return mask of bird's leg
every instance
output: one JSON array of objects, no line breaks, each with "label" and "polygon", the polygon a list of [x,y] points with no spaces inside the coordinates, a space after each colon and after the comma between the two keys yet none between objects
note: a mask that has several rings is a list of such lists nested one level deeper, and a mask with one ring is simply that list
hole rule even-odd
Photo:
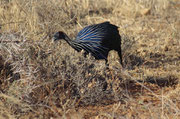
[{"label": "bird's leg", "polygon": [[120,63],[122,66],[123,68],[122,57],[121,48],[119,48],[118,53],[118,54],[120,58]]},{"label": "bird's leg", "polygon": [[106,68],[109,72],[112,77],[112,80],[114,80],[113,70],[109,67],[109,65],[108,60],[104,60],[106,61]]},{"label": "bird's leg", "polygon": [[87,54],[84,50],[80,50],[80,52],[86,59],[88,54],[88,52]]},{"label": "bird's leg", "polygon": [[105,59],[106,70],[107,69],[109,69],[109,64],[107,59]]},{"label": "bird's leg", "polygon": [[86,59],[88,54],[84,53],[83,53],[83,54]]}]

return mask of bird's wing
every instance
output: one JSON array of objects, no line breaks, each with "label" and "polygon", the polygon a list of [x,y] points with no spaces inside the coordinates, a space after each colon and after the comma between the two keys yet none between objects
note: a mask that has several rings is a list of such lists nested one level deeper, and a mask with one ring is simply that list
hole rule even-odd
[{"label": "bird's wing", "polygon": [[95,46],[95,44],[85,43],[81,43],[79,46],[83,49],[88,53],[90,53],[98,59],[106,59],[107,57],[107,56],[109,49],[101,45],[96,44]]},{"label": "bird's wing", "polygon": [[106,59],[108,51],[109,51],[109,48],[108,48],[103,45],[102,44],[103,40],[107,38],[108,34],[108,27],[110,24],[109,22],[106,22],[98,24],[88,26],[81,30],[78,34],[76,38],[76,43],[77,41],[79,45],[88,52],[90,53],[97,58],[99,58]]},{"label": "bird's wing", "polygon": [[98,43],[102,42],[102,40],[106,37],[108,29],[107,31],[107,28],[109,24],[109,22],[104,22],[104,23],[92,25],[86,27],[79,32],[76,38],[77,41],[80,42],[94,42]]}]

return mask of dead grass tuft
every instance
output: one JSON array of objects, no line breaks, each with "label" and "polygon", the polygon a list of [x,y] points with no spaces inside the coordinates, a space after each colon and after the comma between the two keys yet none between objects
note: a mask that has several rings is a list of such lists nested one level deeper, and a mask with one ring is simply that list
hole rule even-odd
[{"label": "dead grass tuft", "polygon": [[[34,1],[22,0],[0,1],[0,118],[95,118],[179,118],[180,114],[179,96],[180,62],[180,48],[179,33],[180,27],[179,18],[179,3],[175,0],[138,0],[140,1],[132,0],[104,0],[100,1],[78,0],[73,1],[71,0],[62,1],[52,0],[51,1],[45,0]],[[113,50],[109,55],[110,70],[106,68],[104,61],[96,61],[93,57],[89,56],[85,58],[82,54],[75,51],[63,41],[55,44],[51,44],[51,38],[53,33],[59,30],[66,32],[72,39],[76,35],[78,31],[87,25],[104,21],[108,21],[119,26],[119,30],[122,37],[122,45],[124,69],[119,65],[117,54]]]}]

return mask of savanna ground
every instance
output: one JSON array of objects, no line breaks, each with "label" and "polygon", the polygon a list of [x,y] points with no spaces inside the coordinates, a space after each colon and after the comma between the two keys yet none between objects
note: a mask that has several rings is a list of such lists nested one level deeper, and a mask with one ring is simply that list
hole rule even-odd
[{"label": "savanna ground", "polygon": [[[178,82],[180,78],[180,0],[82,0],[0,0],[0,118],[7,119],[20,118],[18,119],[32,118],[44,119],[61,118],[73,119],[90,118],[95,119],[108,118],[112,119],[147,118],[160,118],[175,119],[180,118],[180,85]],[[84,27],[91,24],[100,23],[105,21],[109,21],[119,27],[119,32],[122,37],[122,45],[124,69],[119,64],[119,60],[116,52],[110,52],[109,57],[109,69],[106,68],[105,61],[96,61],[92,56],[83,57],[82,52],[78,53],[63,41],[52,44],[51,39],[53,33],[60,30],[66,32],[72,39]]]}]

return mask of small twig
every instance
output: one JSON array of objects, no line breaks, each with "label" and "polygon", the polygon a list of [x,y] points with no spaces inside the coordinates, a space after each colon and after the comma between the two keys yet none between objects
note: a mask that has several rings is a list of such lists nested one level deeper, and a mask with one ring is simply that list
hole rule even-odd
[{"label": "small twig", "polygon": [[0,41],[0,43],[13,43],[11,42],[19,43],[23,41],[21,41]]},{"label": "small twig", "polygon": [[2,24],[0,24],[0,28],[3,26],[10,24],[21,23],[25,22],[23,21],[19,21],[15,22],[10,22]]}]

